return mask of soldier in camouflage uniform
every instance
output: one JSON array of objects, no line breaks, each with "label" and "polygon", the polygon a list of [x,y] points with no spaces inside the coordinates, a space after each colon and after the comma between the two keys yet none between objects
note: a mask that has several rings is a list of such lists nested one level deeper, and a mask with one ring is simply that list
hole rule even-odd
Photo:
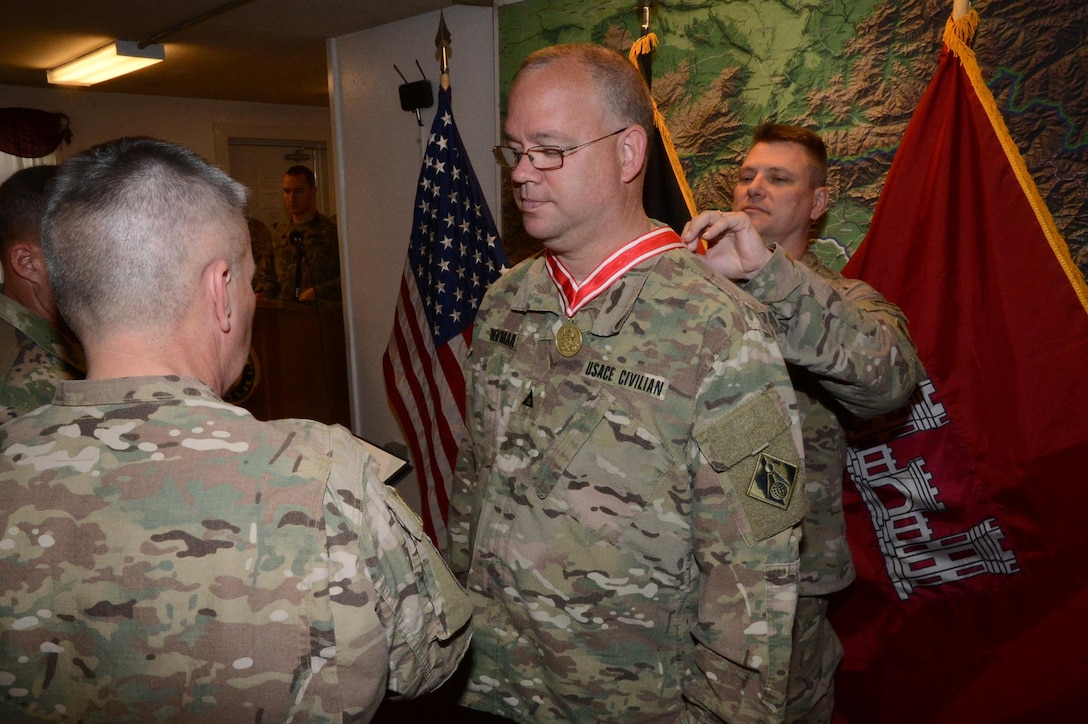
[{"label": "soldier in camouflage uniform", "polygon": [[[305,166],[297,165],[289,168],[284,176],[283,194],[290,221],[278,229],[273,241],[272,255],[280,288],[278,298],[300,301],[341,301],[340,261],[337,228],[335,222],[318,212],[316,203],[317,187],[313,171]],[[298,287],[299,297],[295,297],[298,265],[301,260],[302,270],[301,282]]]},{"label": "soldier in camouflage uniform", "polygon": [[0,427],[0,470],[5,500],[0,519],[0,720],[279,722],[369,721],[387,691],[409,698],[436,688],[454,671],[468,644],[469,603],[409,509],[378,479],[376,463],[346,429],[304,420],[261,422],[219,397],[243,369],[255,303],[251,283],[254,268],[244,216],[244,188],[188,150],[151,139],[120,139],[74,157],[62,166],[44,223],[44,243],[60,307],[87,349],[88,380],[61,382],[54,403]]},{"label": "soldier in camouflage uniform", "polygon": [[3,292],[0,296],[0,424],[51,401],[57,384],[61,380],[81,377],[83,368],[82,350],[67,332],[56,306],[40,241],[40,224],[46,201],[46,187],[56,171],[56,165],[30,167],[15,173],[0,186],[0,266],[3,272]]},{"label": "soldier in camouflage uniform", "polygon": [[527,58],[512,87],[505,130],[509,146],[495,148],[498,161],[511,169],[514,195],[529,234],[544,241],[547,256],[526,261],[490,286],[476,321],[468,374],[468,439],[461,451],[450,502],[448,554],[455,572],[464,577],[474,606],[475,636],[460,703],[522,722],[776,721],[783,714],[798,570],[798,524],[804,513],[799,420],[786,368],[757,304],[684,251],[677,234],[647,218],[640,202],[648,133],[654,122],[649,92],[636,69],[623,56],[598,46],[552,46]]},{"label": "soldier in camouflage uniform", "polygon": [[846,536],[841,483],[847,456],[844,428],[851,415],[867,417],[889,412],[903,405],[924,374],[902,312],[864,282],[848,279],[821,264],[809,246],[813,224],[824,214],[828,201],[826,148],[817,134],[794,126],[767,124],[756,129],[753,145],[740,170],[732,207],[748,216],[764,243],[732,234],[732,223],[718,211],[700,213],[684,228],[683,237],[693,249],[700,236],[712,243],[707,255],[710,265],[768,306],[798,396],[803,427],[809,512],[802,525],[801,586],[790,675],[788,721],[795,722],[830,722],[834,699],[834,675],[843,650],[826,617],[829,595],[848,586],[855,574]]}]

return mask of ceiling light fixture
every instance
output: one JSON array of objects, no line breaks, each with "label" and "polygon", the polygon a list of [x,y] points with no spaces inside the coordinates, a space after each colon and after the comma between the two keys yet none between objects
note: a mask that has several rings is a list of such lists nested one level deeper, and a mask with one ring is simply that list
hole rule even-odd
[{"label": "ceiling light fixture", "polygon": [[123,75],[162,61],[166,58],[162,44],[148,44],[131,41],[118,40],[113,43],[67,63],[47,71],[48,83],[63,85],[90,86]]}]

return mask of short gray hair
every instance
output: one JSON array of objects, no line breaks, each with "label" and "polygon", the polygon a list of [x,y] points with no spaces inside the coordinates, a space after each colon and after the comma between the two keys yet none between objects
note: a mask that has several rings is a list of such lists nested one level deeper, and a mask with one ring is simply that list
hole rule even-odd
[{"label": "short gray hair", "polygon": [[[235,224],[244,229],[246,188],[189,149],[157,139],[134,137],[112,140],[78,154],[62,164],[54,180],[43,223],[43,245],[59,310],[81,340],[87,333],[152,326],[168,331],[190,302],[208,253],[206,238]],[[248,237],[216,252],[222,254],[236,274],[248,246]]]},{"label": "short gray hair", "polygon": [[626,125],[641,125],[652,138],[654,127],[654,105],[650,91],[642,75],[632,62],[622,54],[602,46],[586,43],[575,43],[550,46],[533,52],[522,63],[519,72],[540,69],[560,60],[570,60],[579,64],[587,70],[605,104],[605,111],[613,120]]}]

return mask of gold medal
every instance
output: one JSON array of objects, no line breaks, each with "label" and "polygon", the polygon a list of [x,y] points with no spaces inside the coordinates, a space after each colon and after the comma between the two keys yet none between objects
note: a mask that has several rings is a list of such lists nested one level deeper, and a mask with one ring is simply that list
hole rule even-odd
[{"label": "gold medal", "polygon": [[569,358],[577,355],[582,346],[582,333],[573,321],[573,317],[590,302],[608,289],[629,270],[655,256],[673,249],[683,249],[684,245],[677,234],[670,227],[662,226],[627,243],[602,262],[579,282],[558,257],[549,252],[545,256],[545,266],[549,276],[556,287],[562,302],[562,312],[568,320],[557,331],[555,339],[556,348],[562,356]]},{"label": "gold medal", "polygon": [[582,336],[580,330],[572,321],[568,321],[557,331],[555,342],[557,349],[562,356],[567,357],[571,357],[577,354],[581,348],[582,344]]}]

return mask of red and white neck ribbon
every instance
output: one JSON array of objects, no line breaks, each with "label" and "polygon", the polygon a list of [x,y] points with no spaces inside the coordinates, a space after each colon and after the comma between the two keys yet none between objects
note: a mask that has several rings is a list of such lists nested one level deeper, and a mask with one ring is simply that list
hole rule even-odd
[{"label": "red and white neck ribbon", "polygon": [[566,316],[570,319],[589,302],[605,291],[629,270],[650,258],[670,250],[685,247],[678,236],[669,226],[663,226],[633,240],[613,253],[599,265],[581,282],[576,282],[566,267],[548,251],[546,255],[546,267],[550,277],[560,293]]}]

